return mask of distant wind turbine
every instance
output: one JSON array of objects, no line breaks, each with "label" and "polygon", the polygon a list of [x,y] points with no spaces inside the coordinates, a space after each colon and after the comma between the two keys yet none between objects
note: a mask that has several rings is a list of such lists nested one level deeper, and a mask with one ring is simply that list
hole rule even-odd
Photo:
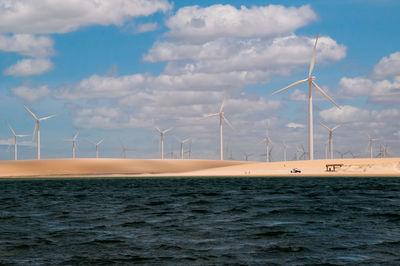
[{"label": "distant wind turbine", "polygon": [[120,140],[119,140],[121,147],[121,156],[122,158],[126,158],[126,152],[129,151],[133,151],[133,149],[127,149],[123,142]]},{"label": "distant wind turbine", "polygon": [[316,50],[318,38],[318,34],[315,41],[315,42],[309,70],[308,78],[293,83],[288,86],[273,93],[270,95],[273,95],[288,89],[297,85],[304,84],[302,83],[308,82],[309,84],[308,107],[308,145],[309,143],[308,149],[309,159],[312,160],[314,159],[314,155],[313,132],[313,116],[312,93],[312,87],[316,88],[319,92],[340,109],[342,108],[334,102],[332,98],[327,95],[315,82],[315,77],[311,76],[314,68],[316,55]]},{"label": "distant wind turbine", "polygon": [[226,89],[224,98],[220,108],[219,113],[209,114],[202,118],[203,119],[211,117],[219,116],[220,120],[219,125],[220,143],[220,160],[223,160],[223,122],[224,122],[233,130],[234,130],[233,126],[230,123],[226,118],[223,111],[224,105],[227,97],[228,89]]},{"label": "distant wind turbine", "polygon": [[33,141],[36,133],[37,131],[37,159],[40,160],[40,122],[57,116],[58,115],[53,115],[42,118],[37,118],[37,117],[28,107],[24,105],[24,107],[32,116],[36,121],[36,122],[32,138]]},{"label": "distant wind turbine", "polygon": [[282,141],[283,155],[284,162],[285,161],[287,161],[287,155],[286,157],[287,153],[286,152],[289,147],[289,145],[288,147],[285,141]]},{"label": "distant wind turbine", "polygon": [[161,159],[164,159],[164,134],[165,134],[175,128],[173,127],[171,127],[167,129],[162,131],[161,129],[155,126],[154,125],[154,129],[158,131],[160,133],[160,137],[161,153]]},{"label": "distant wind turbine", "polygon": [[65,139],[62,141],[67,142],[71,142],[72,144],[72,156],[74,160],[76,157],[76,144],[77,138],[79,134],[79,133],[78,131],[72,139]]},{"label": "distant wind turbine", "polygon": [[329,138],[328,143],[329,141],[329,147],[330,159],[333,159],[333,145],[332,140],[333,132],[337,129],[342,126],[341,124],[334,127],[332,129],[328,127],[324,124],[321,122],[320,121],[321,126],[322,126],[329,131]]},{"label": "distant wind turbine", "polygon": [[249,153],[243,152],[245,160],[246,161],[248,161],[248,158],[253,155],[253,153]]},{"label": "distant wind turbine", "polygon": [[14,160],[18,160],[18,153],[17,149],[18,151],[17,145],[18,147],[17,138],[23,137],[26,137],[30,135],[17,135],[14,131],[10,125],[10,124],[7,123],[9,128],[13,135],[14,143]]},{"label": "distant wind turbine", "polygon": [[368,138],[368,147],[370,151],[370,158],[373,158],[373,142],[379,140],[375,138],[376,139],[371,138],[371,137],[367,132],[366,134]]},{"label": "distant wind turbine", "polygon": [[99,145],[105,140],[103,139],[100,140],[100,141],[96,143],[89,140],[87,140],[88,142],[95,146],[96,150],[96,158],[99,158],[99,154],[98,149]]},{"label": "distant wind turbine", "polygon": [[176,140],[180,143],[180,158],[182,159],[184,158],[184,154],[183,147],[184,143],[185,143],[191,139],[192,138],[189,138],[182,140],[176,137],[175,136]]},{"label": "distant wind turbine", "polygon": [[265,141],[266,147],[265,146],[266,153],[266,162],[270,162],[270,158],[269,145],[273,143],[272,142],[268,134],[268,124],[267,122],[266,129],[265,138],[261,140],[258,144],[264,143]]}]

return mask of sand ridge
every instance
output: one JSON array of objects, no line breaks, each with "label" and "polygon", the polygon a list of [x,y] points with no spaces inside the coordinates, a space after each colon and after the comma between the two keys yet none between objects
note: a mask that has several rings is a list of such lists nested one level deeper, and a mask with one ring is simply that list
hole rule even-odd
[{"label": "sand ridge", "polygon": [[[159,176],[193,177],[230,176],[339,176],[396,176],[400,177],[400,158],[366,159],[349,159],[289,161],[285,162],[258,162],[236,161],[169,159],[162,160],[156,159],[102,159],[50,159],[36,160],[4,161],[0,162],[0,178],[76,177],[111,177],[144,176],[154,177]],[[333,164],[332,163],[344,165],[335,172],[326,172],[326,164]],[[303,172],[294,174],[289,171],[294,168],[298,168]]]}]

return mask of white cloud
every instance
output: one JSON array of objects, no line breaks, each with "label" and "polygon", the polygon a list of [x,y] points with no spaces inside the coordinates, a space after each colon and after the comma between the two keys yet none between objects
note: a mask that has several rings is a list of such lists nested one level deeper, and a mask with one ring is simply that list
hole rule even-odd
[{"label": "white cloud", "polygon": [[302,124],[295,123],[291,122],[292,123],[288,123],[286,126],[289,128],[296,128],[294,129],[298,128],[302,128],[306,127]]},{"label": "white cloud", "polygon": [[138,24],[135,29],[136,34],[137,33],[140,33],[154,31],[157,29],[158,25],[157,23],[145,23],[141,24]]},{"label": "white cloud", "polygon": [[32,59],[24,59],[19,61],[14,65],[11,66],[7,68],[4,72],[5,75],[20,76],[38,75],[48,71],[52,69],[53,68],[53,64],[52,63],[49,59],[45,58],[34,58]]},{"label": "white cloud", "polygon": [[36,36],[28,34],[20,34],[8,35],[0,34],[0,50],[6,52],[11,52],[20,54],[25,56],[38,57],[46,57],[50,56],[54,54],[53,45],[53,41],[50,37],[44,36]]},{"label": "white cloud", "polygon": [[370,111],[358,108],[353,106],[347,105],[341,107],[341,109],[336,108],[338,107],[333,107],[329,109],[325,110],[324,110],[319,113],[323,120],[328,122],[341,123],[357,122],[362,121],[367,121],[370,117]]},{"label": "white cloud", "polygon": [[141,127],[150,125],[151,124],[136,119],[131,115],[126,114],[123,110],[117,107],[97,107],[95,108],[87,108],[79,109],[75,111],[75,116],[73,120],[73,123],[76,127],[88,129],[94,128],[99,129],[113,129],[130,128]]},{"label": "white cloud", "polygon": [[373,78],[387,78],[396,76],[400,76],[400,52],[395,52],[397,53],[393,53],[388,57],[383,57],[379,62],[374,68],[372,74]]},{"label": "white cloud", "polygon": [[308,5],[297,8],[274,5],[247,8],[242,5],[239,10],[230,5],[215,5],[207,7],[190,6],[179,9],[174,16],[167,20],[166,24],[170,29],[166,36],[174,38],[189,40],[192,42],[204,42],[223,37],[240,37],[244,38],[265,37],[275,36],[284,33],[290,33],[316,19],[316,15]]},{"label": "white cloud", "polygon": [[76,99],[83,99],[106,98],[117,98],[126,96],[130,94],[138,88],[142,88],[145,83],[147,79],[146,75],[137,74],[118,77],[114,77],[94,75],[88,78],[83,80],[79,83],[75,85],[67,87],[60,88],[55,94],[56,98],[73,100]]},{"label": "white cloud", "polygon": [[290,94],[289,99],[293,101],[307,101],[307,97],[304,91],[299,89],[295,89],[293,92],[293,93]]},{"label": "white cloud", "polygon": [[391,81],[387,80],[376,81],[364,77],[348,78],[345,77],[340,80],[339,85],[339,96],[346,98],[351,98],[359,96],[363,96],[368,98],[373,102],[383,104],[398,104],[400,101],[400,76]]},{"label": "white cloud", "polygon": [[159,11],[164,12],[170,10],[172,6],[165,0],[104,0],[100,1],[96,0],[77,1],[53,0],[49,1],[45,0],[38,0],[34,1],[26,0],[15,0],[4,2],[0,4],[0,32],[7,33],[26,33],[37,34],[64,33],[76,30],[77,28],[93,25],[121,25],[131,17],[147,16]]},{"label": "white cloud", "polygon": [[[181,62],[169,62],[165,72],[171,73],[182,72],[207,72],[215,73],[237,71],[270,71],[271,73],[288,74],[292,69],[309,63],[312,49],[315,39],[291,35],[270,40],[260,39],[239,40],[233,39],[220,39],[202,44],[193,44],[166,42],[156,43],[149,52],[143,59],[150,62],[165,61],[183,61]],[[338,44],[329,37],[321,37],[319,41],[317,61],[321,62],[329,60],[336,61],[343,59],[346,54],[346,47]]]},{"label": "white cloud", "polygon": [[24,100],[24,101],[33,102],[44,98],[50,95],[51,94],[51,90],[46,86],[41,86],[37,88],[31,88],[23,86],[19,86],[21,87],[16,87],[11,89],[12,93],[16,96]]}]

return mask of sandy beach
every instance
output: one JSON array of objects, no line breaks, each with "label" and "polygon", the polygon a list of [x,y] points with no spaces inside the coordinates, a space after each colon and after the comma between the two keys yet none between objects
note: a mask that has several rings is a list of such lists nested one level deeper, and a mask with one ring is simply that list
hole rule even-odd
[{"label": "sandy beach", "polygon": [[[156,159],[152,160],[124,159],[50,159],[36,160],[4,161],[0,162],[0,178],[37,178],[41,177],[46,178],[69,177],[132,177],[136,176],[143,177],[159,177],[163,176],[186,177],[195,177],[230,176],[234,177],[247,176],[285,177],[290,176],[330,177],[339,176],[396,176],[400,177],[400,158],[385,158],[381,159],[345,159],[302,161],[272,162],[268,163],[264,162],[230,161],[208,160],[182,160],[176,159],[160,160]],[[326,164],[339,164],[342,166],[334,172],[326,171]],[[294,168],[301,169],[301,173],[293,173],[289,172]]]}]

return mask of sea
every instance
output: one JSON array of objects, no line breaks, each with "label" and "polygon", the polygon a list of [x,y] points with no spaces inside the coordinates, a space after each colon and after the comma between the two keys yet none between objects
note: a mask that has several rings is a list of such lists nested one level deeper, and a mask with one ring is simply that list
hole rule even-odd
[{"label": "sea", "polygon": [[0,180],[0,265],[322,265],[400,265],[400,178],[293,178],[121,178]]}]

